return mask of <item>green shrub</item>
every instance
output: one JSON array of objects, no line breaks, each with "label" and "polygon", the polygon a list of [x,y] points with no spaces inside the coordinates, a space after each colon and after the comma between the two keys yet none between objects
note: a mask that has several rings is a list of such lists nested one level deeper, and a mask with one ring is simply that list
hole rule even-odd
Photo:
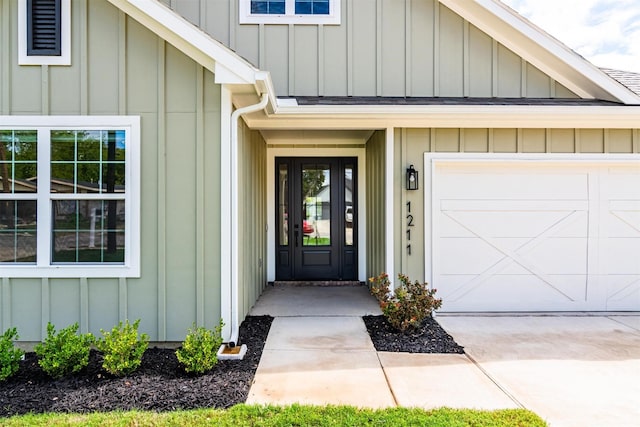
[{"label": "green shrub", "polygon": [[148,346],[149,338],[147,334],[138,335],[138,327],[140,318],[131,325],[128,320],[125,323],[121,322],[109,332],[100,329],[103,336],[96,342],[96,346],[103,354],[103,363],[102,367],[109,373],[116,376],[124,376],[133,372],[140,366],[143,355]]},{"label": "green shrub", "polygon": [[76,335],[79,328],[78,322],[69,326],[56,333],[54,325],[49,322],[47,326],[47,337],[43,343],[38,344],[35,348],[35,352],[39,359],[38,363],[47,374],[56,379],[79,371],[88,365],[89,354],[94,338],[92,334]]},{"label": "green shrub", "polygon": [[193,328],[189,330],[184,342],[180,348],[176,350],[177,357],[180,363],[184,365],[186,372],[201,374],[213,368],[218,363],[217,352],[222,343],[221,331],[224,324],[221,320],[218,326],[213,330],[209,330],[203,327],[196,327],[195,322]]},{"label": "green shrub", "polygon": [[431,316],[433,311],[441,307],[443,301],[435,297],[436,289],[429,289],[428,284],[416,281],[412,283],[408,276],[399,273],[398,278],[401,283],[392,293],[390,290],[390,282],[387,274],[383,273],[377,277],[373,277],[369,279],[371,292],[378,300],[383,313],[387,321],[397,330],[404,332],[420,327],[425,319]]},{"label": "green shrub", "polygon": [[17,328],[14,327],[7,330],[0,337],[0,381],[3,381],[15,374],[19,368],[19,362],[24,354],[22,350],[15,347],[13,341],[18,339]]}]

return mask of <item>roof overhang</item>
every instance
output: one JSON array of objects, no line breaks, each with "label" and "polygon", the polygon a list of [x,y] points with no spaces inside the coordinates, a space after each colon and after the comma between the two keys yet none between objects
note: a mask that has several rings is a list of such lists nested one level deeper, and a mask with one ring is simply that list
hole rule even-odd
[{"label": "roof overhang", "polygon": [[381,129],[393,127],[422,128],[562,128],[603,129],[611,128],[638,129],[640,125],[640,106],[551,106],[499,105],[474,106],[462,105],[342,105],[284,106],[280,105],[274,114],[259,112],[244,117],[251,128],[264,130],[271,129],[289,130],[298,129]]},{"label": "roof overhang", "polygon": [[200,64],[214,74],[216,84],[237,85],[239,91],[246,91],[246,85],[253,85],[253,92],[258,95],[269,92],[272,103],[275,104],[275,97],[269,73],[259,70],[228,48],[158,1],[142,0],[107,0],[112,4],[138,22]]},{"label": "roof overhang", "polygon": [[640,97],[560,42],[497,0],[438,0],[444,5],[483,31],[582,98],[610,100],[627,104],[640,104]]}]

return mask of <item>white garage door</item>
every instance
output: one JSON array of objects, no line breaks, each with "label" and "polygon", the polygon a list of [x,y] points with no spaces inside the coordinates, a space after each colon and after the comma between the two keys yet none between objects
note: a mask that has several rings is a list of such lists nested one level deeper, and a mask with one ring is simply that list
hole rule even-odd
[{"label": "white garage door", "polygon": [[427,253],[427,275],[444,301],[442,311],[615,311],[640,310],[640,161],[613,162],[532,160],[528,161],[461,161],[427,159],[426,164],[432,168],[433,192],[431,199],[432,227],[427,233],[427,240],[433,243]]}]

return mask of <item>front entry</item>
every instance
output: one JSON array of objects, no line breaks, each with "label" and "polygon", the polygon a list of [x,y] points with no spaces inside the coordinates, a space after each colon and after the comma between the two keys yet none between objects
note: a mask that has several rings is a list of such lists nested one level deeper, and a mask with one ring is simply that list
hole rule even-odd
[{"label": "front entry", "polygon": [[276,280],[357,280],[357,182],[357,158],[323,158],[305,157],[303,158],[276,158],[276,216],[277,220],[276,255]]}]

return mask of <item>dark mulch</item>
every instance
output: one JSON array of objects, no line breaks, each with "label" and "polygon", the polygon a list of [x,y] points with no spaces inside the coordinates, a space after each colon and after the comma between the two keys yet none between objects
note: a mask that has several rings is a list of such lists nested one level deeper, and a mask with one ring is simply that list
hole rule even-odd
[{"label": "dark mulch", "polygon": [[[116,378],[105,373],[101,367],[101,356],[95,351],[91,352],[89,364],[83,371],[75,375],[57,380],[51,380],[39,367],[35,353],[27,353],[17,374],[0,384],[0,417],[29,413],[56,412],[67,412],[82,413],[98,411],[129,410],[171,411],[178,409],[211,408],[226,408],[245,401],[254,377],[273,318],[269,316],[250,316],[241,324],[239,341],[247,345],[248,351],[243,361],[221,361],[209,372],[200,376],[186,374],[179,364],[173,349],[150,348],[145,352],[140,369],[125,378]],[[364,321],[377,351],[421,353],[463,353],[463,349],[440,326],[434,319],[428,318],[423,327],[410,334],[404,334],[394,331],[382,316],[364,316]]]},{"label": "dark mulch", "polygon": [[150,348],[145,352],[141,366],[136,372],[124,378],[115,378],[105,373],[101,367],[101,356],[92,350],[89,365],[81,373],[58,380],[52,380],[40,368],[34,353],[28,353],[15,376],[0,384],[0,417],[33,412],[73,412],[78,413],[134,409],[156,411],[166,411],[209,407],[226,408],[245,401],[252,383],[273,318],[268,316],[248,317],[241,325],[239,341],[247,345],[249,351],[242,361],[221,361],[208,373],[198,376],[185,373],[178,362],[173,349]]},{"label": "dark mulch", "polygon": [[378,316],[364,316],[363,319],[376,350],[379,351],[400,352],[417,353],[456,353],[460,354],[464,353],[463,347],[459,346],[449,334],[439,325],[435,319],[428,317],[423,323],[422,327],[407,333],[402,333],[394,330],[382,315]]}]

